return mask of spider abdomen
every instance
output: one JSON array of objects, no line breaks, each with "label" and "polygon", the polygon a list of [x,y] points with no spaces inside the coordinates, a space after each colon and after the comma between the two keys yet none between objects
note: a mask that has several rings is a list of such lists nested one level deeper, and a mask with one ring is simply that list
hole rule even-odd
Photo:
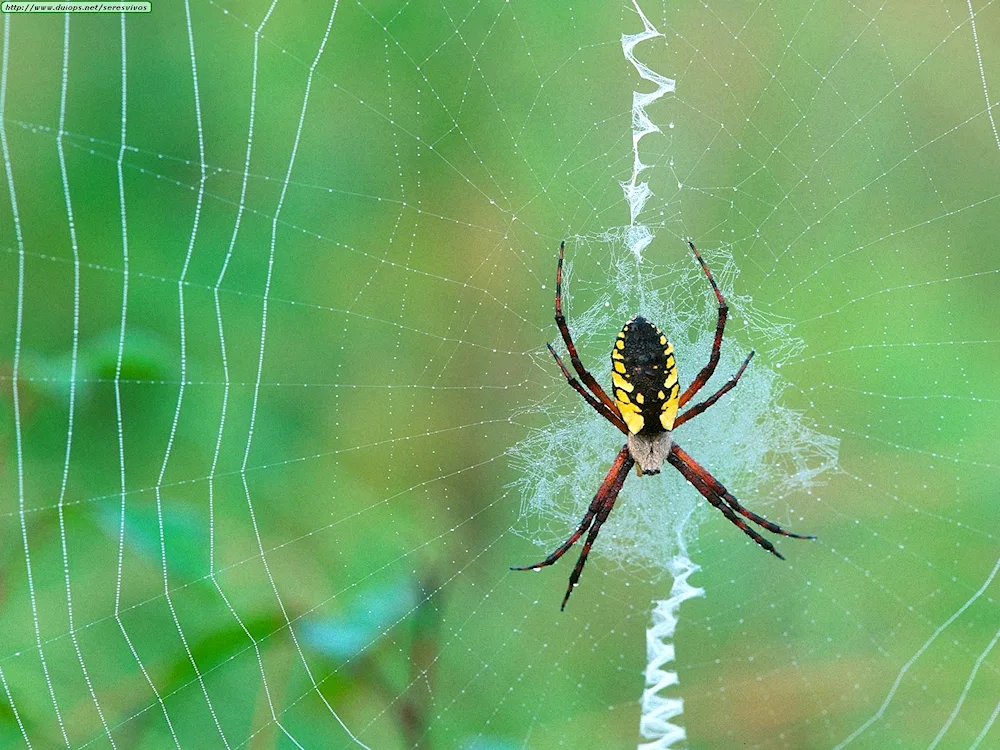
[{"label": "spider abdomen", "polygon": [[626,322],[617,337],[612,352],[612,380],[614,397],[624,420],[631,434],[649,436],[672,429],[678,409],[679,389],[673,347],[661,330],[640,315]]}]

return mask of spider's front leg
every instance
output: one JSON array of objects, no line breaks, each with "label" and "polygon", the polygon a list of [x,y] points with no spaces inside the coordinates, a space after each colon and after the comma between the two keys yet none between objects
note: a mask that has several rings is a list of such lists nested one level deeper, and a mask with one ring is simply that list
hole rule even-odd
[{"label": "spider's front leg", "polygon": [[571,574],[568,587],[561,606],[561,610],[565,608],[568,599],[580,578],[590,550],[598,535],[601,527],[613,508],[615,501],[634,462],[626,445],[622,447],[594,497],[583,519],[575,532],[565,542],[542,561],[532,565],[511,567],[511,570],[536,570],[554,563],[566,553],[589,528],[590,530],[578,561]]},{"label": "spider's front leg", "polygon": [[746,508],[706,469],[699,464],[678,445],[674,442],[667,460],[714,506],[724,514],[726,518],[754,540],[759,545],[781,559],[786,559],[775,548],[771,542],[756,532],[735,514],[738,513],[773,533],[797,539],[817,539],[812,535],[803,535],[791,532]]}]

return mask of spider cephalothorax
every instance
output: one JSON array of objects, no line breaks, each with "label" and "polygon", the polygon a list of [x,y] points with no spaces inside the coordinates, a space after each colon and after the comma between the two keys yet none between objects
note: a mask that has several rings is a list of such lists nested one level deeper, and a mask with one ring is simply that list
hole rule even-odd
[{"label": "spider cephalothorax", "polygon": [[555,319],[575,370],[583,385],[571,374],[550,344],[549,349],[568,382],[590,406],[627,436],[626,443],[620,450],[576,531],[544,560],[533,565],[514,567],[513,570],[536,570],[556,562],[589,529],[580,557],[570,577],[562,608],[578,582],[590,550],[602,525],[608,517],[630,469],[635,465],[639,474],[658,474],[665,460],[674,466],[706,499],[759,545],[779,558],[784,559],[769,541],[747,525],[737,514],[776,534],[802,539],[816,538],[790,532],[747,509],[714,477],[672,440],[672,431],[710,407],[736,385],[754,354],[750,352],[735,375],[711,396],[678,415],[678,411],[706,384],[714,372],[719,360],[728,307],[707,265],[691,242],[689,246],[703,270],[718,301],[718,315],[715,336],[709,361],[684,392],[680,393],[673,347],[659,328],[638,315],[623,325],[611,353],[613,401],[579,359],[562,310],[562,281],[565,243],[561,243],[556,278]]}]

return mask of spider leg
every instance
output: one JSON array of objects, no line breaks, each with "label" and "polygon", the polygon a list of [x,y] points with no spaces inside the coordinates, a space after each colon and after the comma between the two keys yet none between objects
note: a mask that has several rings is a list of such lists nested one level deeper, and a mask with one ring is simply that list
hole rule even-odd
[{"label": "spider leg", "polygon": [[522,566],[511,566],[510,570],[519,571],[536,570],[553,564],[564,555],[589,528],[594,518],[605,500],[599,493],[593,500],[577,529],[565,542],[543,560],[534,564]]},{"label": "spider leg", "polygon": [[718,301],[718,316],[715,337],[709,361],[679,398],[679,406],[684,406],[711,377],[719,361],[724,330],[728,312],[728,306],[710,270],[693,243],[689,241],[689,246],[707,277]]},{"label": "spider leg", "polygon": [[584,544],[577,562],[570,576],[567,589],[560,607],[560,611],[564,611],[565,607],[572,592],[578,583],[591,548],[599,533],[600,529],[612,510],[615,500],[627,475],[627,470],[618,485],[617,490],[610,495],[598,513],[592,527]]},{"label": "spider leg", "polygon": [[732,377],[714,394],[704,401],[691,407],[682,414],[677,417],[674,423],[673,430],[685,422],[703,412],[716,403],[723,395],[736,386],[749,363],[754,356],[755,352],[751,350],[739,369],[736,374]]},{"label": "spider leg", "polygon": [[[559,610],[563,611],[572,592],[580,578],[591,548],[596,540],[600,530],[613,508],[616,499],[619,494],[631,468],[633,461],[629,455],[614,476],[608,475],[612,480],[605,494],[605,499],[594,521],[577,562],[570,576],[567,590]],[[627,445],[622,450],[627,453]],[[601,488],[604,490],[607,479]]]},{"label": "spider leg", "polygon": [[598,400],[579,383],[568,370],[563,362],[551,344],[547,344],[548,348],[569,384],[577,391],[592,408],[616,427],[623,433],[627,433],[627,428],[617,412],[611,412],[603,403]]},{"label": "spider leg", "polygon": [[614,414],[618,414],[617,406],[600,385],[584,366],[579,357],[562,310],[562,284],[565,247],[565,241],[561,242],[557,269],[555,299],[555,320],[570,357],[573,366],[582,381],[605,406]]},{"label": "spider leg", "polygon": [[772,543],[750,527],[740,518],[734,512],[691,467],[687,466],[677,453],[672,449],[667,459],[710,503],[723,513],[727,519],[739,528],[759,545],[780,559],[785,560],[784,556],[776,550]]},{"label": "spider leg", "polygon": [[773,533],[797,539],[816,539],[815,535],[804,535],[791,532],[746,508],[716,479],[703,467],[699,464],[684,450],[674,443],[672,447],[672,454],[676,453],[677,457],[689,470],[697,475],[717,496],[722,498],[732,509]]},{"label": "spider leg", "polygon": [[553,564],[570,549],[583,534],[594,524],[586,541],[583,551],[570,579],[570,585],[562,604],[563,608],[573,587],[578,582],[589,551],[599,532],[600,527],[608,516],[634,462],[625,444],[621,449],[594,497],[583,519],[575,532],[558,548],[542,561],[532,565],[511,567],[511,570],[533,570]]}]

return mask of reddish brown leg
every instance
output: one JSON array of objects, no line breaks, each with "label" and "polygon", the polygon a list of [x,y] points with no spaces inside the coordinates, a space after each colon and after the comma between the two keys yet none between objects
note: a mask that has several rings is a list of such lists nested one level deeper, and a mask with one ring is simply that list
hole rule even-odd
[{"label": "reddish brown leg", "polygon": [[578,355],[565,318],[562,311],[562,282],[565,247],[565,241],[561,242],[557,268],[555,302],[555,320],[568,352],[573,366],[582,381],[605,406],[613,413],[618,414],[617,406],[600,385],[584,366]]},{"label": "reddish brown leg", "polygon": [[562,605],[563,609],[573,587],[578,581],[591,546],[596,539],[599,529],[610,512],[628,474],[634,463],[625,444],[620,451],[594,497],[583,519],[575,532],[558,548],[542,561],[532,565],[511,567],[511,570],[536,570],[554,563],[569,550],[588,529],[594,523],[586,542],[580,558],[570,578],[570,585]]},{"label": "reddish brown leg", "polygon": [[700,264],[710,283],[719,305],[716,331],[709,362],[681,395],[679,399],[679,406],[684,406],[711,377],[719,361],[724,329],[728,313],[728,307],[718,287],[710,270],[693,243],[689,241],[689,246]]},{"label": "reddish brown leg", "polygon": [[554,358],[568,382],[584,399],[592,408],[604,417],[615,426],[623,433],[627,433],[627,428],[617,412],[611,412],[604,404],[599,401],[578,382],[570,373],[559,356],[551,345],[547,344],[548,349]]},{"label": "reddish brown leg", "polygon": [[[804,539],[816,539],[815,535],[803,535],[791,532],[744,507],[722,484],[684,450],[674,443],[668,460],[675,457],[688,470],[698,476],[701,481],[716,495],[724,500],[732,509],[773,533],[793,538]],[[677,465],[672,459],[671,464]]]},{"label": "reddish brown leg", "polygon": [[[598,536],[600,529],[612,510],[616,499],[620,492],[634,461],[629,455],[618,470],[607,489],[605,501],[597,514],[576,564],[571,574],[565,596],[561,604],[560,610],[563,611],[570,596],[580,578],[591,548]],[[628,456],[627,446],[621,450]]]},{"label": "reddish brown leg", "polygon": [[733,509],[726,505],[723,501],[699,475],[696,471],[679,458],[677,452],[672,449],[667,459],[709,502],[723,513],[727,519],[739,528],[759,545],[780,559],[785,560],[784,556],[779,553],[770,541],[763,537],[750,527],[734,513]]},{"label": "reddish brown leg", "polygon": [[723,395],[736,386],[755,353],[752,349],[733,378],[730,378],[716,393],[704,401],[690,408],[682,414],[678,416],[674,423],[673,429],[675,429],[685,422],[703,412],[717,402]]},{"label": "reddish brown leg", "polygon": [[563,556],[589,528],[596,514],[603,504],[604,499],[599,493],[594,498],[577,529],[565,542],[543,560],[534,564],[522,566],[511,566],[509,570],[521,571],[536,570],[553,564]]}]

